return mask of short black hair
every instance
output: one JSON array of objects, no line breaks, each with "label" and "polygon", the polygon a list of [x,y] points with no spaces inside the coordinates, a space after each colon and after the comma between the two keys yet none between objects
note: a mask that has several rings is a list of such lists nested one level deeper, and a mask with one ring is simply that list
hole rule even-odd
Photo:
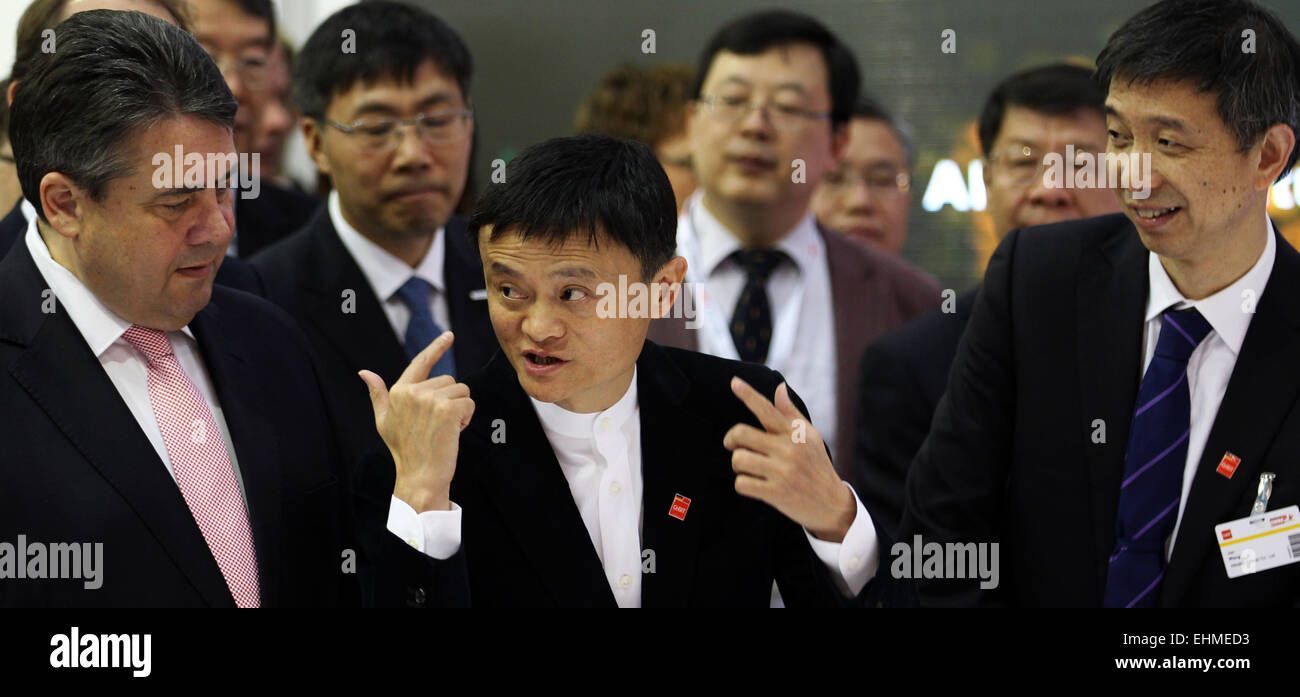
[{"label": "short black hair", "polygon": [[573,235],[588,231],[590,245],[597,246],[601,235],[624,246],[640,261],[644,279],[648,279],[674,256],[676,247],[677,208],[672,186],[648,145],[595,133],[555,138],[530,146],[507,164],[505,182],[490,184],[478,201],[468,223],[468,236],[477,249],[480,228],[491,225],[490,240],[508,231],[522,236],[523,240],[540,239],[559,247]]},{"label": "short black hair", "polygon": [[910,126],[892,113],[883,104],[868,93],[863,92],[854,103],[852,111],[852,117],[883,122],[889,126],[902,147],[904,151],[908,170],[914,169],[915,161],[915,140]]},{"label": "short black hair", "polygon": [[[346,91],[359,81],[368,84],[384,79],[394,79],[407,84],[413,83],[415,71],[427,61],[433,61],[438,68],[456,81],[467,105],[470,100],[473,65],[470,53],[460,36],[448,25],[436,16],[422,9],[394,2],[362,2],[343,8],[326,19],[309,37],[299,53],[293,69],[292,90],[293,98],[304,115],[322,119],[331,99]],[[355,52],[345,53],[341,48],[345,29],[354,33]]]},{"label": "short black hair", "polygon": [[34,203],[42,219],[48,221],[40,203],[39,182],[49,172],[62,172],[86,190],[97,201],[110,181],[131,173],[126,151],[133,136],[164,120],[179,115],[190,115],[233,130],[237,104],[216,64],[189,33],[160,19],[135,11],[93,10],[74,15],[56,27],[57,52],[40,54],[28,75],[18,83],[10,115],[10,137],[24,198]]},{"label": "short black hair", "polygon": [[694,97],[700,98],[705,78],[718,53],[724,51],[749,56],[762,53],[774,46],[792,43],[808,43],[818,48],[827,67],[832,126],[838,128],[849,120],[853,104],[858,94],[861,80],[857,62],[851,51],[822,23],[805,14],[784,10],[765,10],[741,16],[724,25],[709,41],[699,58],[693,90]]},{"label": "short black hair", "polygon": [[999,83],[985,101],[979,117],[978,132],[981,149],[985,157],[990,156],[994,141],[1000,131],[1008,106],[1018,106],[1050,116],[1062,116],[1072,114],[1082,109],[1090,109],[1104,116],[1105,89],[1099,87],[1090,69],[1076,64],[1056,63],[1017,72]]},{"label": "short black hair", "polygon": [[[1145,85],[1157,81],[1189,81],[1201,92],[1217,93],[1217,112],[1228,129],[1235,133],[1241,151],[1251,148],[1273,124],[1287,124],[1300,138],[1300,44],[1275,14],[1248,0],[1164,0],[1137,13],[1112,34],[1097,59],[1097,80],[1104,90],[1115,80]],[[1289,173],[1300,155],[1300,149],[1294,148],[1280,177]],[[1246,30],[1253,32],[1253,52],[1246,52]]]}]

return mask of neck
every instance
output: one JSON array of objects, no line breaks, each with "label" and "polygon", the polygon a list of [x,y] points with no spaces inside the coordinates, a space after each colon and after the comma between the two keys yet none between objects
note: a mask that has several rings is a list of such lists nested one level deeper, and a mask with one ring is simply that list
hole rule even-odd
[{"label": "neck", "polygon": [[430,249],[436,230],[426,233],[411,233],[397,234],[377,226],[359,225],[356,219],[340,202],[340,212],[349,225],[359,233],[386,251],[413,268],[418,266]]},{"label": "neck", "polygon": [[1250,216],[1244,226],[1231,235],[1225,236],[1217,247],[1195,258],[1177,259],[1160,256],[1160,262],[1177,289],[1189,300],[1198,300],[1211,296],[1227,287],[1242,277],[1258,262],[1267,244],[1267,235],[1273,234],[1266,212],[1258,216]]},{"label": "neck", "polygon": [[806,206],[801,207],[746,204],[728,201],[712,196],[706,191],[701,200],[707,211],[747,248],[771,246],[782,240],[806,213]]},{"label": "neck", "polygon": [[635,366],[602,385],[597,387],[592,393],[575,395],[568,399],[557,401],[556,405],[572,413],[585,414],[601,412],[615,405],[627,392],[630,387],[635,371]]}]

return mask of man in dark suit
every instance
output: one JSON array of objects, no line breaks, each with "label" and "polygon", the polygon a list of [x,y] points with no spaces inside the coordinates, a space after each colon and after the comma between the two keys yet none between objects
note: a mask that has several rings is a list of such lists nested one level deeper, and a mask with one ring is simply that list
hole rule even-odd
[{"label": "man in dark suit", "polygon": [[[994,88],[980,112],[978,132],[985,162],[984,175],[990,214],[999,233],[1022,227],[1119,212],[1119,203],[1110,189],[1064,189],[1044,185],[1040,164],[1045,153],[1064,153],[1071,145],[1078,151],[1097,153],[1105,148],[1104,93],[1088,68],[1061,63],[1031,69],[1009,76]],[[881,524],[893,533],[902,514],[903,488],[908,468],[928,431],[979,287],[945,298],[940,307],[882,336],[862,353],[856,418],[855,465],[864,503]]]},{"label": "man in dark suit", "polygon": [[[1225,562],[1244,541],[1227,542],[1215,529],[1261,510],[1276,512],[1300,502],[1300,377],[1293,357],[1300,348],[1300,314],[1293,299],[1300,290],[1300,254],[1270,228],[1266,207],[1269,188],[1294,165],[1300,105],[1300,45],[1275,15],[1245,0],[1165,0],[1138,13],[1113,34],[1098,58],[1099,83],[1107,87],[1108,153],[1125,157],[1120,192],[1124,214],[1009,232],[992,259],[928,436],[909,473],[899,539],[926,543],[1000,543],[1001,585],[987,589],[951,576],[918,582],[923,603],[1133,607],[1160,606],[1292,606],[1300,601],[1300,566],[1234,568]],[[1275,474],[1269,499],[1254,507],[1262,474]],[[1257,50],[1241,52],[1241,27],[1253,28]]]},{"label": "man in dark suit", "polygon": [[686,260],[695,316],[654,321],[649,337],[655,342],[765,365],[781,372],[808,401],[812,418],[822,425],[841,476],[856,486],[852,463],[855,390],[861,352],[875,337],[939,303],[939,288],[933,278],[892,255],[818,225],[808,205],[822,176],[833,168],[848,139],[847,125],[860,83],[856,61],[846,46],[820,22],[803,14],[777,10],[746,14],[720,28],[701,55],[687,124],[699,189],[684,205],[678,228],[679,252]]},{"label": "man in dark suit", "polygon": [[[392,383],[415,355],[446,328],[458,337],[449,361],[438,366],[439,373],[468,374],[481,367],[498,348],[488,317],[481,264],[465,233],[465,219],[451,215],[467,179],[473,121],[468,109],[472,67],[469,52],[454,30],[426,11],[399,4],[380,2],[346,7],[325,20],[305,43],[294,74],[295,99],[305,114],[303,129],[310,154],[335,185],[328,202],[307,227],[252,260],[268,288],[268,298],[285,308],[303,327],[322,362],[324,383],[346,425],[341,434],[354,461],[381,445],[358,369],[369,369]],[[345,29],[356,33],[357,41],[385,50],[351,53],[338,51],[338,38]],[[399,77],[409,71],[418,78],[406,83]],[[419,124],[391,121],[419,117]]]},{"label": "man in dark suit", "polygon": [[0,524],[5,550],[100,545],[98,575],[87,579],[87,565],[53,566],[53,552],[17,559],[27,573],[15,575],[11,554],[0,565],[0,605],[260,607],[294,605],[324,606],[398,603],[408,587],[421,602],[464,604],[464,559],[430,560],[384,530],[390,493],[355,490],[331,434],[335,430],[305,338],[282,311],[252,295],[212,284],[232,234],[229,188],[220,179],[181,189],[154,186],[152,154],[180,148],[213,156],[231,153],[235,103],[217,68],[190,35],[164,22],[136,12],[90,11],[67,20],[56,29],[59,51],[41,59],[20,85],[13,104],[14,150],[25,197],[40,203],[40,217],[0,263],[0,413],[5,455],[0,461]]},{"label": "man in dark suit", "polygon": [[[505,183],[492,186],[480,200],[469,225],[483,257],[492,321],[502,348],[483,371],[458,382],[447,376],[422,378],[452,342],[447,334],[424,352],[389,391],[376,374],[365,372],[381,434],[393,450],[412,437],[423,443],[436,467],[396,462],[393,490],[413,511],[388,523],[399,538],[464,540],[473,602],[485,606],[768,606],[774,579],[790,604],[825,605],[886,602],[886,585],[873,582],[877,534],[869,515],[833,469],[825,443],[806,419],[804,405],[778,374],[764,367],[658,346],[645,339],[651,316],[670,311],[687,263],[674,255],[675,202],[669,181],[647,146],[598,134],[548,140],[521,153],[507,166]],[[431,423],[393,414],[414,404],[433,416]]]}]

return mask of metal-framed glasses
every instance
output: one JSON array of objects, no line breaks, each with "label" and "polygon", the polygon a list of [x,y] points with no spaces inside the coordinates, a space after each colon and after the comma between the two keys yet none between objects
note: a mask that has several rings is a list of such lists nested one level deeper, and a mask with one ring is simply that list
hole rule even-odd
[{"label": "metal-framed glasses", "polygon": [[407,118],[385,117],[359,120],[350,124],[343,124],[327,119],[321,119],[325,123],[355,139],[363,148],[373,151],[391,150],[398,146],[407,128],[413,128],[422,140],[431,144],[440,144],[461,141],[468,133],[468,124],[473,115],[472,109],[465,108],[428,113],[423,113]]}]

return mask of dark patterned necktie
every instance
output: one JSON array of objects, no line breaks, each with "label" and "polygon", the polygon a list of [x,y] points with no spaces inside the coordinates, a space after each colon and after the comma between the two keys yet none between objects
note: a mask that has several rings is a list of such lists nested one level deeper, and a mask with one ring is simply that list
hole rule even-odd
[{"label": "dark patterned necktie", "polygon": [[731,255],[746,273],[746,280],[732,316],[730,330],[733,341],[741,361],[764,363],[767,357],[773,328],[771,307],[767,290],[767,282],[775,268],[784,260],[790,259],[785,252],[774,249],[741,249]]},{"label": "dark patterned necktie", "polygon": [[1155,607],[1165,573],[1164,545],[1174,527],[1180,502],[1190,431],[1190,395],[1187,379],[1187,363],[1192,353],[1211,330],[1209,323],[1195,308],[1165,312],[1154,355],[1142,380],[1131,426],[1118,509],[1116,546],[1109,562],[1104,601],[1105,607]]}]

